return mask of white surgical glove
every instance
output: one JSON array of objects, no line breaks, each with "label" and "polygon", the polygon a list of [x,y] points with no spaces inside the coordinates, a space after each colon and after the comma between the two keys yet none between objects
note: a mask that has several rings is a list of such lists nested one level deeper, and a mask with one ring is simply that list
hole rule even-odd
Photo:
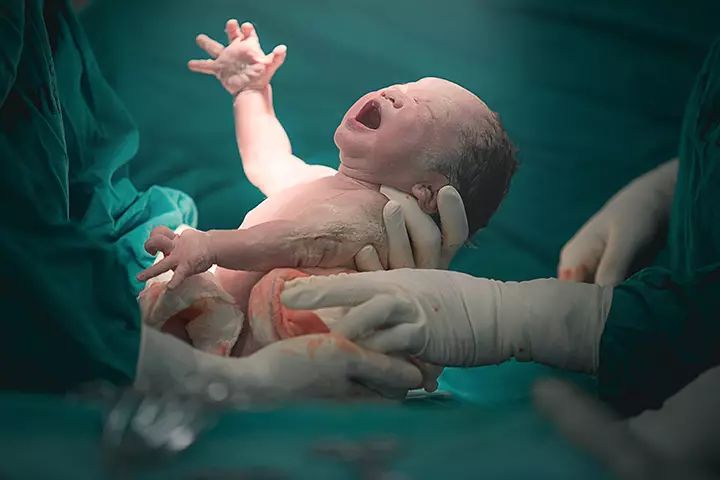
[{"label": "white surgical glove", "polygon": [[617,285],[625,279],[632,262],[638,253],[655,239],[667,222],[676,181],[678,165],[678,160],[674,159],[647,173],[630,183],[611,198],[598,213],[593,216],[565,245],[561,251],[558,269],[558,278],[566,280],[589,281],[602,285]]},{"label": "white surgical glove", "polygon": [[696,479],[719,478],[708,473],[720,474],[720,411],[717,407],[720,401],[720,366],[702,375],[668,400],[659,411],[648,411],[628,420],[621,420],[603,405],[567,383],[554,380],[540,382],[535,388],[534,397],[538,409],[554,423],[562,433],[576,445],[586,450],[605,465],[616,475],[624,479],[648,480],[653,479]]},{"label": "white surgical glove", "polygon": [[[388,244],[388,269],[409,268],[422,268],[447,269],[456,252],[468,238],[468,225],[461,196],[453,186],[445,186],[439,190],[437,202],[442,231],[437,226],[430,216],[421,210],[415,198],[408,194],[382,185],[380,190],[390,201],[384,206],[383,215]],[[371,244],[358,251],[355,260],[358,271],[375,271],[383,268],[376,250]]]},{"label": "white surgical glove", "polygon": [[310,335],[283,340],[267,346],[246,358],[221,357],[197,350],[173,337],[148,328],[143,328],[135,385],[139,389],[184,389],[189,378],[204,378],[221,381],[253,400],[284,400],[309,397],[318,398],[359,396],[370,392],[392,398],[403,398],[408,390],[416,387],[423,381],[419,369],[405,360],[365,350],[347,340],[331,334]]},{"label": "white surgical glove", "polygon": [[361,345],[374,351],[404,353],[435,365],[456,366],[470,366],[500,363],[513,357],[522,361],[535,361],[566,369],[593,372],[597,369],[599,343],[611,302],[612,290],[606,287],[547,279],[524,282],[500,282],[447,271],[402,269],[299,279],[287,283],[280,298],[287,307],[297,309],[314,309],[338,306],[352,307],[330,328],[334,332],[355,340]]},{"label": "white surgical glove", "polygon": [[[388,242],[388,269],[410,268],[447,269],[453,257],[468,238],[469,230],[463,202],[459,193],[454,187],[448,185],[439,190],[437,202],[442,232],[432,218],[421,209],[413,196],[387,186],[381,186],[380,190],[389,200],[383,210],[383,218]],[[359,251],[355,258],[356,268],[360,271],[384,270],[378,254],[373,245],[368,245]],[[423,373],[425,391],[432,392],[437,389],[437,380],[442,372],[442,368],[421,362],[417,362]]]}]

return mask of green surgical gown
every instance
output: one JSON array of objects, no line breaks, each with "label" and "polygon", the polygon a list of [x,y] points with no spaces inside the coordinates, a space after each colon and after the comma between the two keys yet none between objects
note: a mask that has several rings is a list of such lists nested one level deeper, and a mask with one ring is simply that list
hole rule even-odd
[{"label": "green surgical gown", "polygon": [[646,409],[659,407],[663,401],[703,371],[720,363],[720,39],[712,47],[698,76],[686,107],[679,151],[680,164],[669,229],[670,268],[650,268],[641,271],[615,289],[613,303],[601,341],[599,382],[600,394],[621,413],[631,415]]},{"label": "green surgical gown", "polygon": [[127,177],[127,163],[138,149],[138,134],[129,115],[102,76],[87,41],[68,3],[62,0],[1,1],[0,6],[0,188],[3,196],[0,205],[0,302],[2,333],[0,344],[0,389],[61,391],[88,380],[102,378],[118,383],[128,383],[134,376],[139,340],[139,315],[135,298],[140,286],[133,278],[140,269],[149,265],[153,259],[142,250],[142,240],[156,224],[196,223],[196,211],[191,199],[179,191],[155,187],[139,193]]}]

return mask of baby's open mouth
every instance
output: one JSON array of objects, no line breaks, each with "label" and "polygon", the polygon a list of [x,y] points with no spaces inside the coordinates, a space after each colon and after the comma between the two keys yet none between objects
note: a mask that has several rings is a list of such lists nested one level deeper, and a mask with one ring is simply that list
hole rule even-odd
[{"label": "baby's open mouth", "polygon": [[376,100],[371,100],[364,105],[355,118],[358,122],[369,128],[374,130],[380,127],[381,117],[379,105]]}]

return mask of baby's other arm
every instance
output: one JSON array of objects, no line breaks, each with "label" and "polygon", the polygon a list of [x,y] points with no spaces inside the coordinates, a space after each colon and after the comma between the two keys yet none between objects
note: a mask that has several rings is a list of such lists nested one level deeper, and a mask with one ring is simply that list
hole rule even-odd
[{"label": "baby's other arm", "polygon": [[377,249],[384,267],[387,263],[387,252],[384,227],[381,214],[386,199],[376,192],[366,191],[347,192],[334,198],[332,204],[313,205],[301,212],[296,220],[276,220],[262,223],[246,229],[201,231],[188,230],[177,236],[167,229],[156,229],[145,244],[146,250],[152,254],[162,251],[166,257],[139,275],[138,280],[145,281],[171,269],[175,270],[175,274],[169,285],[172,289],[188,276],[205,271],[214,264],[227,269],[263,272],[285,267],[305,268],[318,267],[354,267],[354,257],[360,249],[370,243]]},{"label": "baby's other arm", "polygon": [[319,267],[330,268],[339,267],[354,268],[354,255],[367,244],[373,244],[380,253],[381,262],[386,263],[387,252],[384,225],[382,221],[382,211],[386,198],[373,191],[355,191],[344,193],[332,199],[332,204],[324,203],[311,206],[299,212],[294,220],[276,220],[262,223],[246,229],[237,230],[237,236],[231,231],[209,231],[217,264],[226,268],[240,270],[267,271],[275,268],[289,267],[304,268]]}]

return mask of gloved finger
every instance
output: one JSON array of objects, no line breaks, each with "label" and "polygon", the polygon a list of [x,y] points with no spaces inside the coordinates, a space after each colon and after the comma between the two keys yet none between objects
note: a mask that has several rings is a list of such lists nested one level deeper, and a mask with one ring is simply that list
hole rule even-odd
[{"label": "gloved finger", "polygon": [[578,235],[572,238],[563,248],[560,255],[560,261],[558,267],[558,278],[562,280],[567,280],[579,282],[592,282],[595,276],[596,270],[605,248],[605,243],[601,238],[593,236],[586,235],[581,231]]},{"label": "gloved finger", "polygon": [[415,325],[408,323],[403,323],[373,333],[367,337],[357,341],[360,346],[369,350],[384,353],[399,353],[414,354],[411,340],[416,331]]},{"label": "gloved finger", "polygon": [[196,42],[198,46],[207,52],[212,58],[216,58],[223,52],[224,46],[220,43],[215,40],[204,34],[199,34],[196,38]]},{"label": "gloved finger", "polygon": [[405,390],[416,388],[422,384],[422,374],[418,368],[407,360],[370,351],[362,350],[362,354],[359,359],[349,362],[350,374],[351,378],[363,384],[371,386],[376,390]]},{"label": "gloved finger", "polygon": [[287,53],[287,47],[284,45],[278,45],[267,57],[267,72],[270,76],[274,75],[278,68],[284,63]]},{"label": "gloved finger", "polygon": [[141,272],[136,276],[137,280],[142,282],[155,277],[163,273],[176,267],[177,264],[176,259],[171,256],[167,257]]},{"label": "gloved finger", "polygon": [[177,236],[176,232],[175,232],[166,226],[156,226],[150,233],[150,237],[160,235],[168,238],[173,239]]},{"label": "gloved finger", "polygon": [[385,206],[383,210],[383,216],[386,229],[388,248],[388,263],[389,269],[410,268],[415,268],[415,263],[402,209],[399,203],[391,199]]},{"label": "gloved finger", "polygon": [[356,254],[354,259],[356,268],[359,272],[370,271],[378,271],[384,269],[380,260],[379,255],[373,245],[366,245]]},{"label": "gloved finger", "polygon": [[438,268],[440,261],[440,257],[442,236],[437,226],[430,216],[421,210],[414,197],[408,194],[392,190],[388,187],[381,186],[382,193],[400,204],[410,240],[416,268]]},{"label": "gloved finger", "polygon": [[404,321],[403,316],[400,311],[402,307],[395,298],[389,295],[378,295],[364,303],[350,309],[344,316],[334,323],[331,328],[331,332],[352,340],[378,330],[396,325]]},{"label": "gloved finger", "polygon": [[166,236],[156,235],[152,236],[145,242],[144,247],[147,252],[152,255],[156,255],[159,250],[165,255],[169,255],[172,251],[174,247],[174,241]]},{"label": "gloved finger", "polygon": [[439,268],[447,269],[452,259],[463,244],[467,241],[469,234],[469,228],[462,199],[458,191],[449,184],[438,191],[438,210],[440,217],[442,237],[442,243]]},{"label": "gloved finger", "polygon": [[538,409],[554,423],[558,429],[574,443],[588,451],[622,477],[627,478],[639,478],[637,474],[641,472],[647,472],[647,464],[648,456],[644,446],[630,433],[625,423],[620,421],[602,405],[565,383],[557,380],[546,380],[537,384],[534,389],[534,398]]},{"label": "gloved finger", "polygon": [[169,282],[167,288],[172,290],[181,284],[187,277],[192,275],[193,273],[187,263],[180,263],[175,269],[174,275]]},{"label": "gloved finger", "polygon": [[625,278],[638,248],[634,240],[625,236],[611,232],[609,236],[608,243],[600,260],[595,277],[595,283],[602,286],[614,286],[622,282]]},{"label": "gloved finger", "polygon": [[195,72],[213,75],[215,72],[214,64],[214,60],[190,60],[187,65],[190,70]]},{"label": "gloved finger", "polygon": [[377,295],[387,292],[387,287],[365,276],[372,275],[372,271],[368,273],[342,274],[323,276],[315,276],[295,279],[285,283],[284,289],[281,295],[281,301],[287,307],[293,309],[314,309],[330,307],[347,306],[352,307],[367,301]]},{"label": "gloved finger", "polygon": [[257,38],[257,33],[253,24],[249,22],[244,22],[241,26],[241,31],[244,38],[247,39],[252,37]]},{"label": "gloved finger", "polygon": [[421,371],[423,378],[423,388],[429,393],[436,391],[438,387],[438,379],[442,372],[444,367],[422,361],[412,358],[414,364],[416,364]]},{"label": "gloved finger", "polygon": [[242,40],[243,38],[238,21],[235,19],[229,19],[226,23],[225,31],[228,39],[228,43],[232,43],[234,40],[238,39]]}]

